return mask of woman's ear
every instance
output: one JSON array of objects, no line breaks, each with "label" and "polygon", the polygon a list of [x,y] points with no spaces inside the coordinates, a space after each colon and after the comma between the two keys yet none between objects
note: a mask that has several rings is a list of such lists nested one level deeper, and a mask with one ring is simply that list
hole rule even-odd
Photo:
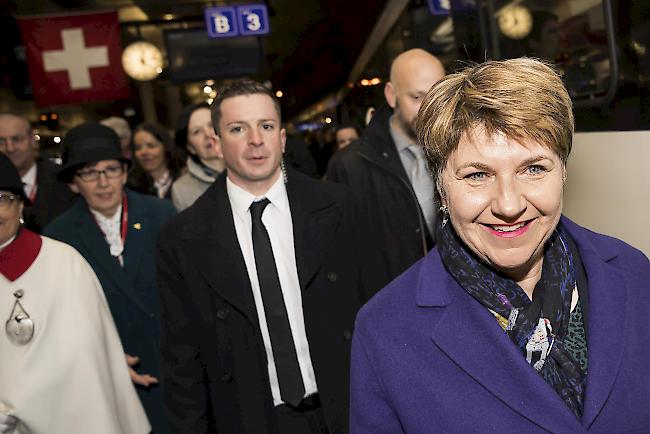
[{"label": "woman's ear", "polygon": [[80,193],[79,189],[75,183],[74,182],[70,182],[69,184],[68,182],[68,186],[73,193],[78,194]]}]

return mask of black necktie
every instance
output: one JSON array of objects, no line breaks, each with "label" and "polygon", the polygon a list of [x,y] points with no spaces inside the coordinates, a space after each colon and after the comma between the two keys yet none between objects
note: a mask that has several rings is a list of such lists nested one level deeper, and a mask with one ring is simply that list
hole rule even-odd
[{"label": "black necktie", "polygon": [[261,219],[265,207],[270,203],[267,198],[251,204],[250,209],[252,220],[252,238],[257,271],[264,308],[279,384],[281,397],[283,401],[297,407],[304,396],[305,391],[286,309],[269,236]]}]

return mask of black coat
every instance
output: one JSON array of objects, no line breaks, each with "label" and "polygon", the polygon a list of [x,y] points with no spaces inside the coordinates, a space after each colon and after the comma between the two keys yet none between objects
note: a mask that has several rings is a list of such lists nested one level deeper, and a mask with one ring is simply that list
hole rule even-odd
[{"label": "black coat", "polygon": [[44,227],[70,207],[76,197],[65,183],[57,182],[56,177],[59,167],[48,161],[37,161],[37,174],[36,178],[37,186],[37,191],[33,206],[25,208],[24,212],[25,218],[25,226],[35,232],[41,233]]},{"label": "black coat", "polygon": [[376,256],[377,265],[371,269],[372,276],[365,276],[367,281],[372,279],[373,291],[379,290],[427,253],[434,243],[428,232],[422,212],[413,188],[402,164],[389,129],[389,120],[392,113],[387,106],[376,112],[370,124],[359,140],[335,154],[328,167],[327,180],[344,184],[350,187],[360,203],[360,215],[367,242]]},{"label": "black coat", "polygon": [[[125,352],[141,358],[137,371],[142,374],[149,374],[159,378],[159,331],[160,326],[159,311],[159,298],[155,272],[155,253],[156,239],[161,226],[177,213],[171,202],[125,190],[128,198],[128,227],[124,249],[124,267],[120,266],[117,260],[110,255],[108,243],[81,196],[69,210],[46,227],[45,235],[69,244],[79,251],[92,267],[102,285]],[[161,388],[155,385],[146,389],[137,385],[138,395],[144,407],[155,434],[169,433],[165,418]]]},{"label": "black coat", "polygon": [[[223,173],[192,206],[180,214],[164,228],[159,239],[158,269],[163,311],[162,350],[162,372],[165,401],[174,433],[279,433],[268,377],[266,356],[249,278],[237,237]],[[355,315],[363,299],[355,257],[358,253],[353,243],[354,235],[350,197],[346,189],[311,179],[290,169],[287,189],[293,223],[297,267],[302,296],[304,318],[311,356],[323,408],[330,434],[346,433],[348,424],[349,353]]]}]

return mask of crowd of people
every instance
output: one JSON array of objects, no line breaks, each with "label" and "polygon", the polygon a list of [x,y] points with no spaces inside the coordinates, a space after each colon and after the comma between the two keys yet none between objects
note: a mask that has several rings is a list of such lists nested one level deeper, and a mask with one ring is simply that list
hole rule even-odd
[{"label": "crowd of people", "polygon": [[246,78],[222,86],[212,104],[191,105],[180,114],[174,136],[157,124],[143,123],[132,130],[120,117],[79,125],[66,132],[62,166],[41,161],[29,121],[16,114],[0,113],[0,313],[6,332],[0,335],[0,434],[179,433],[357,434],[455,432],[644,432],[650,428],[650,347],[642,344],[650,332],[650,264],[643,254],[620,241],[591,232],[562,216],[563,189],[573,134],[572,102],[556,70],[533,58],[485,62],[448,75],[439,59],[422,49],[412,49],[394,58],[385,90],[386,105],[377,110],[365,131],[344,123],[336,130],[336,147],[323,180],[300,172],[299,150],[283,128],[280,104],[268,87]]}]

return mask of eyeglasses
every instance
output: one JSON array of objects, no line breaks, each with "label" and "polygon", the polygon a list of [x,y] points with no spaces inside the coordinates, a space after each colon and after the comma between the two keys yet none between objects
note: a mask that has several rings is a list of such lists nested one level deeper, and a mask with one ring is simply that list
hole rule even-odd
[{"label": "eyeglasses", "polygon": [[107,167],[103,170],[97,170],[93,169],[78,171],[76,174],[83,182],[97,181],[103,173],[107,178],[116,178],[123,174],[124,170],[122,165],[119,166],[113,166]]},{"label": "eyeglasses", "polygon": [[0,210],[4,211],[10,209],[14,203],[17,203],[21,198],[21,197],[13,194],[7,193],[0,193]]}]

